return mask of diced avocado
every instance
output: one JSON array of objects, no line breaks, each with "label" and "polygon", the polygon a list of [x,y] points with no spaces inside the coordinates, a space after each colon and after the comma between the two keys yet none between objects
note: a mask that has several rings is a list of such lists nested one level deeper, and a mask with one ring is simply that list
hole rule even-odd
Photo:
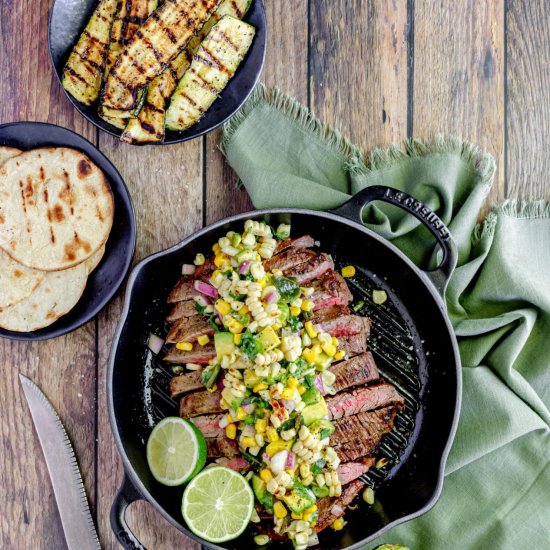
[{"label": "diced avocado", "polygon": [[283,496],[282,499],[291,511],[296,514],[300,514],[315,504],[316,498],[312,490],[296,482],[295,482],[293,490]]},{"label": "diced avocado", "polygon": [[247,388],[252,388],[257,384],[261,382],[261,378],[254,373],[256,372],[252,369],[246,369],[244,373],[244,383]]},{"label": "diced avocado", "polygon": [[324,399],[323,400],[322,396],[319,402],[305,407],[302,412],[302,419],[305,425],[308,426],[314,422],[314,421],[319,420],[328,415],[328,409]]},{"label": "diced avocado", "polygon": [[333,360],[332,357],[329,356],[323,352],[322,352],[317,355],[317,356],[315,360],[315,366],[318,371],[323,371],[327,369],[331,364]]},{"label": "diced avocado", "polygon": [[258,476],[254,474],[252,477],[252,487],[255,495],[258,501],[268,510],[272,510],[274,502],[273,495],[267,491],[266,487],[266,483]]},{"label": "diced avocado", "polygon": [[289,306],[286,302],[279,301],[278,304],[278,308],[280,312],[281,312],[279,316],[278,321],[281,326],[285,326],[289,318],[290,314]]},{"label": "diced avocado", "polygon": [[233,335],[229,332],[217,332],[214,336],[215,347],[218,357],[230,354],[234,352],[236,347],[233,339]]},{"label": "diced avocado", "polygon": [[237,254],[236,258],[239,265],[245,261],[249,261],[257,259],[256,258],[256,252],[254,251],[246,251],[246,250]]},{"label": "diced avocado", "polygon": [[267,327],[259,333],[259,340],[264,350],[265,351],[269,351],[276,347],[280,344],[280,340],[272,327]]},{"label": "diced avocado", "polygon": [[218,377],[220,370],[220,365],[212,365],[204,369],[201,377],[201,381],[203,385],[209,388],[215,383]]},{"label": "diced avocado", "polygon": [[323,498],[328,496],[329,494],[329,489],[326,485],[322,487],[316,486],[318,485],[313,485],[312,488],[313,493],[314,493],[317,498]]},{"label": "diced avocado", "polygon": [[333,423],[326,419],[321,419],[313,422],[309,427],[309,429],[312,433],[319,434],[320,441],[331,436],[335,429]]},{"label": "diced avocado", "polygon": [[224,400],[229,404],[231,404],[234,399],[234,396],[230,388],[227,387],[222,390],[221,395]]},{"label": "diced avocado", "polygon": [[320,401],[321,395],[319,391],[316,387],[312,387],[306,391],[302,396],[302,399],[306,405],[311,405],[316,403]]}]

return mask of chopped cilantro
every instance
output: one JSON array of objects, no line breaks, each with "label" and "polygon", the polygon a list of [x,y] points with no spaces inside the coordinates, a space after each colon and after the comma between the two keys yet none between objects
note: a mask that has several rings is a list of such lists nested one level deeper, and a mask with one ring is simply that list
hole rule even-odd
[{"label": "chopped cilantro", "polygon": [[322,459],[318,459],[311,468],[311,472],[313,476],[317,476],[321,471],[325,465],[326,464],[324,460]]},{"label": "chopped cilantro", "polygon": [[299,319],[299,318],[295,316],[291,316],[288,320],[288,322],[293,333],[295,333],[299,331],[303,326],[303,325]]},{"label": "chopped cilantro", "polygon": [[242,335],[239,346],[251,360],[255,360],[257,356],[262,350],[261,344],[257,338],[248,330]]}]

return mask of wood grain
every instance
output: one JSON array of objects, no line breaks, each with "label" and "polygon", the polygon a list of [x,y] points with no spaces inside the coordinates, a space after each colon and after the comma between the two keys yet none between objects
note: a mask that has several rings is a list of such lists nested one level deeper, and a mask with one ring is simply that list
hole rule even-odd
[{"label": "wood grain", "polygon": [[366,150],[400,141],[406,137],[407,111],[407,0],[381,1],[347,0],[336,0],[332,2],[311,2],[310,25],[310,82],[311,108],[323,121],[336,127],[349,139]]},{"label": "wood grain", "polygon": [[478,2],[474,0],[441,3],[436,0],[414,0],[414,40],[413,59],[414,67],[413,118],[412,133],[417,137],[426,137],[438,132],[458,135],[477,144],[495,157],[498,169],[496,181],[488,202],[504,198],[504,14],[502,1],[488,2]]},{"label": "wood grain", "polygon": [[[2,413],[0,423],[0,485],[3,503],[0,518],[0,548],[62,549],[66,546],[54,497],[39,442],[33,430],[31,417],[19,384],[18,373],[22,372],[38,384],[50,399],[66,426],[76,450],[87,491],[93,505],[95,498],[96,365],[95,348],[95,321],[72,334],[42,343],[0,341],[0,409]],[[18,2],[0,2],[0,123],[25,120],[47,121],[72,129],[95,142],[96,131],[73,109],[52,72],[47,47],[48,0],[25,0]]]},{"label": "wood grain", "polygon": [[507,91],[507,169],[508,191],[511,197],[550,199],[550,187],[548,183],[550,171],[550,157],[548,153],[550,145],[550,115],[548,107],[550,103],[550,66],[548,61],[550,54],[550,4],[544,1],[526,2],[511,0],[507,5],[506,21],[507,25]]}]

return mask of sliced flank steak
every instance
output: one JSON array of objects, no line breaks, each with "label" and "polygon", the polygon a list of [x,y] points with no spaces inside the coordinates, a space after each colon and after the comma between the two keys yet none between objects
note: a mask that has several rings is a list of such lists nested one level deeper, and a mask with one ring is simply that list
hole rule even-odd
[{"label": "sliced flank steak", "polygon": [[195,316],[199,314],[196,308],[196,304],[195,300],[191,299],[175,303],[166,319],[167,322],[172,323],[180,319],[185,318],[190,318]]},{"label": "sliced flank steak", "polygon": [[348,336],[339,337],[339,348],[345,351],[347,357],[352,357],[359,354],[365,353],[367,349],[367,342],[370,325],[364,333],[356,334]]},{"label": "sliced flank steak", "polygon": [[181,301],[190,300],[199,295],[194,286],[194,279],[187,276],[180,278],[173,289],[170,293],[167,299],[167,303],[176,303]]},{"label": "sliced flank steak", "polygon": [[314,246],[315,242],[313,238],[309,235],[305,235],[295,238],[288,238],[278,242],[273,255],[281,254],[280,253],[290,248],[309,248]]},{"label": "sliced flank steak", "polygon": [[171,379],[169,389],[171,398],[175,399],[186,393],[200,389],[204,387],[201,380],[202,376],[202,370],[196,370],[198,371],[193,371],[176,376]]},{"label": "sliced flank steak", "polygon": [[343,485],[350,483],[364,474],[375,464],[375,458],[371,456],[367,456],[362,458],[355,462],[347,462],[339,465],[337,471],[340,482]]},{"label": "sliced flank steak", "polygon": [[345,305],[338,305],[318,310],[313,314],[312,322],[320,327],[324,331],[336,337],[347,336],[360,333],[370,326],[370,322],[364,317],[350,314],[350,310]]},{"label": "sliced flank steak", "polygon": [[244,473],[250,470],[250,464],[244,458],[240,457],[230,458],[222,457],[215,460],[216,464],[226,467],[241,473]]},{"label": "sliced flank steak", "polygon": [[191,419],[191,420],[199,430],[203,433],[204,437],[209,438],[217,437],[225,435],[225,430],[220,427],[220,422],[224,415],[222,414],[207,414],[209,415],[197,416]]},{"label": "sliced flank steak", "polygon": [[183,318],[175,322],[168,334],[166,340],[167,343],[185,342],[195,342],[199,336],[208,335],[212,335],[215,331],[209,319],[204,316],[196,316],[189,318]]},{"label": "sliced flank steak", "polygon": [[174,345],[169,349],[168,353],[164,356],[163,360],[169,363],[176,364],[184,364],[188,363],[205,364],[216,356],[215,348],[213,343],[210,343],[204,346],[196,346],[190,351],[178,350]]},{"label": "sliced flank steak", "polygon": [[283,271],[285,275],[290,278],[294,278],[300,285],[304,285],[323,276],[328,271],[334,269],[334,263],[330,256],[324,253],[314,254],[315,255],[305,262],[294,266]]},{"label": "sliced flank steak", "polygon": [[392,430],[395,417],[399,409],[393,405],[384,408],[343,418],[334,423],[335,430],[330,439],[331,444],[342,462],[349,462],[354,461],[361,457],[374,454],[383,436]]},{"label": "sliced flank steak", "polygon": [[209,438],[206,439],[207,449],[207,456],[210,458],[226,458],[231,459],[240,457],[240,452],[236,440],[232,440],[222,436],[223,437]]},{"label": "sliced flank steak", "polygon": [[320,278],[312,282],[312,286],[314,291],[310,298],[314,303],[314,310],[325,308],[338,305],[346,305],[353,300],[353,296],[342,276],[337,272],[333,270],[329,270]]},{"label": "sliced flank steak", "polygon": [[387,383],[383,382],[378,384],[370,386],[365,386],[357,389],[341,392],[331,397],[326,399],[330,420],[337,420],[344,417],[351,416],[367,411],[373,410],[391,405],[394,405],[400,408],[404,408],[405,403],[403,398],[394,386]]},{"label": "sliced flank steak", "polygon": [[220,405],[221,395],[219,391],[215,392],[203,391],[191,393],[184,396],[180,402],[180,416],[183,418],[190,418],[210,413],[221,413],[223,410]]},{"label": "sliced flank steak", "polygon": [[337,392],[356,386],[364,385],[379,379],[379,373],[372,355],[369,351],[344,361],[342,361],[328,368],[336,377],[333,387]]},{"label": "sliced flank steak", "polygon": [[278,269],[285,273],[290,269],[291,269],[295,266],[302,264],[316,257],[317,253],[306,248],[301,248],[291,247],[263,262],[264,267],[267,271],[271,271]]}]

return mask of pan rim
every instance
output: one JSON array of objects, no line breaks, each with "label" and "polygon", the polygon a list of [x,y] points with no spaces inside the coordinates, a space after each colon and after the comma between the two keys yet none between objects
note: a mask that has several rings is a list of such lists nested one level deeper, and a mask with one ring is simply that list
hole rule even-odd
[{"label": "pan rim", "polygon": [[363,232],[380,243],[403,260],[414,274],[419,277],[439,308],[451,341],[452,353],[455,361],[456,389],[454,408],[454,414],[437,469],[437,479],[432,496],[426,504],[416,511],[394,520],[360,541],[346,547],[341,550],[357,550],[394,527],[423,515],[435,506],[442,492],[445,468],[450,450],[455,437],[461,410],[462,386],[462,373],[457,341],[442,298],[427,275],[391,242],[359,223],[335,213],[298,208],[268,208],[250,211],[224,218],[200,229],[173,246],[144,258],[133,269],[127,282],[122,312],[111,345],[107,375],[107,396],[109,419],[115,442],[123,463],[125,476],[143,498],[153,505],[158,513],[179,530],[205,547],[215,550],[227,550],[223,547],[203,540],[174,519],[154,497],[150,494],[137,474],[123,447],[116,420],[113,390],[113,377],[115,365],[115,358],[122,332],[128,319],[130,303],[136,281],[143,267],[161,257],[183,249],[196,239],[222,226],[250,217],[257,217],[275,214],[294,214],[314,216],[335,221]]}]

